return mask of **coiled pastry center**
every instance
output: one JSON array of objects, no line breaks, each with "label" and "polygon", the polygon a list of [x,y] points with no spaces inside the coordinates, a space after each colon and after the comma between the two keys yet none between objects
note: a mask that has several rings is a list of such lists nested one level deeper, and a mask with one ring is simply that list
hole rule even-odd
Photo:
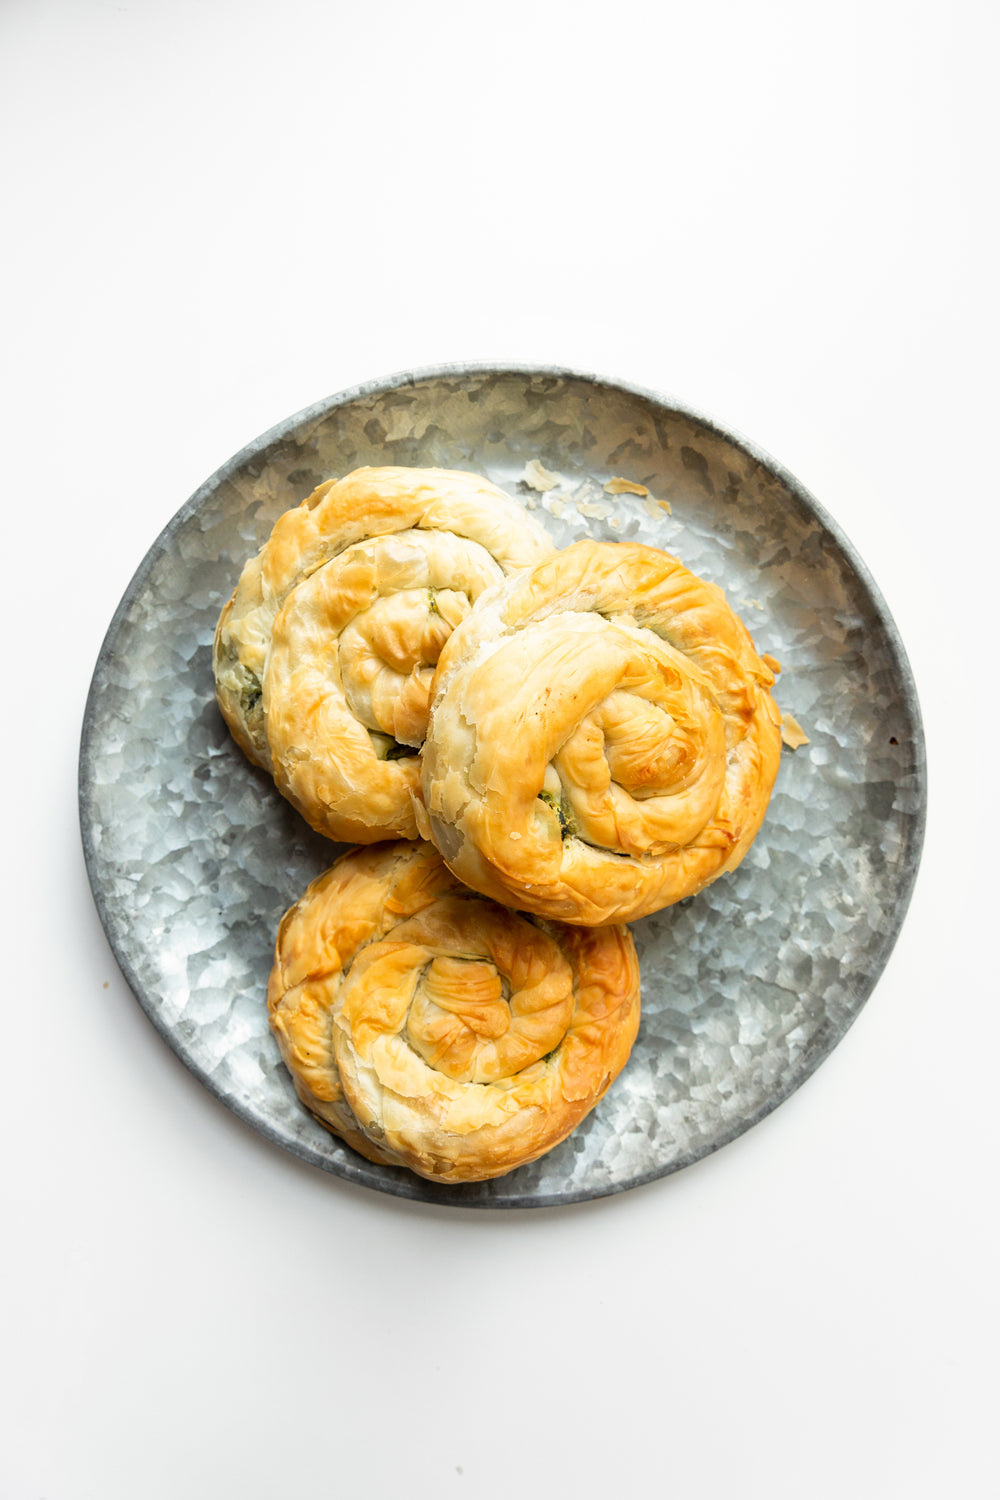
[{"label": "coiled pastry center", "polygon": [[411,588],[378,598],[345,627],[338,642],[339,670],[348,704],[359,723],[409,746],[419,746],[426,736],[431,678],[444,644],[471,607],[469,597],[456,589]]},{"label": "coiled pastry center", "polygon": [[398,1074],[404,1049],[455,1083],[491,1084],[509,1079],[542,1060],[562,1042],[572,1019],[574,1007],[572,969],[554,941],[545,933],[516,914],[459,897],[440,900],[429,917],[419,915],[397,926],[384,940],[370,944],[358,955],[344,983],[339,1023],[348,1029],[358,1054],[375,1064],[389,1060]]},{"label": "coiled pastry center", "polygon": [[[443,646],[481,592],[504,576],[499,566],[479,543],[449,533],[409,530],[363,541],[330,560],[292,590],[275,621],[267,682],[267,706],[273,739],[284,742],[280,698],[316,705],[318,737],[324,734],[326,700],[343,704],[353,719],[371,733],[403,746],[420,747],[426,735],[431,677]],[[376,752],[380,759],[392,744],[377,739]]]},{"label": "coiled pastry center", "polygon": [[646,682],[627,688],[614,688],[580,719],[547,765],[543,785],[561,814],[561,836],[573,833],[598,846],[636,855],[690,842],[707,823],[717,805],[725,775],[725,733],[722,715],[706,687],[683,666],[662,661]]},{"label": "coiled pastry center", "polygon": [[657,855],[691,842],[709,822],[718,804],[726,773],[726,727],[723,713],[704,674],[686,656],[652,633],[624,620],[569,613],[535,622],[506,640],[467,671],[465,717],[475,726],[476,748],[469,780],[478,789],[502,782],[516,789],[503,810],[515,839],[526,838],[539,854],[571,836],[616,854]]}]

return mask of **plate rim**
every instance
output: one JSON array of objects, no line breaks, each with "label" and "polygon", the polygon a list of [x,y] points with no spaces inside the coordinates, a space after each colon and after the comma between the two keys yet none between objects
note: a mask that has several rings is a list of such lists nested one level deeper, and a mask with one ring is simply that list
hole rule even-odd
[{"label": "plate rim", "polygon": [[[88,882],[107,942],[132,994],[167,1046],[214,1098],[269,1143],[332,1176],[393,1196],[441,1207],[481,1210],[561,1207],[617,1195],[671,1175],[710,1156],[756,1126],[796,1092],[843,1040],[874,992],[896,944],[912,899],[922,858],[927,818],[927,756],[922,714],[914,674],[896,622],[867,564],[836,520],[797,477],[763,447],[732,426],[675,396],[628,381],[569,366],[527,362],[479,361],[427,365],[364,381],[313,403],[274,424],[227,459],[177,509],[146,550],[114,610],[97,655],[86,698],[80,736],[77,775],[78,816]],[[117,938],[97,869],[98,855],[87,804],[93,778],[98,683],[126,614],[170,539],[233,474],[297,428],[364,399],[437,381],[494,376],[557,379],[623,393],[670,414],[680,415],[734,445],[782,483],[831,536],[862,587],[886,636],[911,732],[913,751],[911,784],[915,797],[900,869],[901,886],[892,914],[860,982],[856,980],[847,1017],[821,1045],[813,1038],[790,1078],[751,1112],[732,1122],[712,1141],[624,1182],[554,1194],[504,1195],[500,1187],[485,1200],[466,1202],[463,1186],[432,1183],[402,1169],[375,1168],[363,1158],[329,1159],[301,1140],[289,1140],[239,1098],[225,1091],[198,1065],[147,998],[135,968]]]}]

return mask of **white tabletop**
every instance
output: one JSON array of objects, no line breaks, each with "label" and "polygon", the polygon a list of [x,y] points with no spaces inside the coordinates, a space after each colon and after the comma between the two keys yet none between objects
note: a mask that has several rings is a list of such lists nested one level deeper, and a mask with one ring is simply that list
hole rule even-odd
[{"label": "white tabletop", "polygon": [[[998,1255],[996,891],[992,760],[996,527],[996,8],[973,1],[816,7],[794,3],[349,5],[338,0],[9,0],[0,12],[5,291],[2,345],[8,650],[5,654],[7,1053],[4,1074],[0,1497],[60,1500],[207,1497],[659,1494],[799,1498],[994,1496]],[[747,434],[795,473],[847,532],[880,586],[910,654],[926,724],[931,797],[923,864],[899,942],[861,1017],[812,1079],[767,1120],[711,1158],[647,1187],[579,1206],[494,1213],[412,1204],[342,1182],[271,1147],[217,1103],[155,1034],[118,971],[93,906],[80,849],[75,784],[80,725],[92,668],[116,604],[146,549],[183,501],[231,454],[280,419],[335,391],[396,370],[460,360],[566,364],[670,393]]]}]

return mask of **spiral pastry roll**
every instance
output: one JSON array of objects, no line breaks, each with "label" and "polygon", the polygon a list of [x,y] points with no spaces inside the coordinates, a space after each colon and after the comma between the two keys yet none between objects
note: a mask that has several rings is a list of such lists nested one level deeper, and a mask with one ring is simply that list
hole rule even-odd
[{"label": "spiral pastry roll", "polygon": [[500,1175],[537,1157],[565,1138],[597,1102],[627,1061],[639,1021],[639,973],[633,942],[627,928],[580,929],[529,917],[474,895],[450,873],[437,851],[425,843],[398,842],[352,850],[310,886],[280,924],[268,993],[271,1023],[300,1099],[320,1121],[371,1161],[404,1166],[437,1182],[479,1181]]},{"label": "spiral pastry roll", "polygon": [[477,891],[524,910],[573,923],[601,924],[635,919],[693,894],[741,860],[761,826],[781,754],[779,712],[768,690],[775,679],[718,587],[701,580],[666,553],[640,545],[581,541],[492,591],[452,636],[439,659],[423,761],[421,827],[460,878]]},{"label": "spiral pastry roll", "polygon": [[426,732],[429,686],[441,647],[483,590],[554,550],[545,532],[516,502],[477,475],[435,469],[365,468],[319,486],[302,504],[280,516],[262,550],[248,562],[218,622],[213,649],[217,700],[233,736],[252,761],[271,771],[279,789],[318,831],[340,841],[371,842],[391,836],[416,837],[412,795],[419,785],[419,750]]}]

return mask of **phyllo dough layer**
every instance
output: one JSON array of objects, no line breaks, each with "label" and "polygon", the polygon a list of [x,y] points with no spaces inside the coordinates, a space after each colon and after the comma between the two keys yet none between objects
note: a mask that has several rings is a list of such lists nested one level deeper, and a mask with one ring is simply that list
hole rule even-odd
[{"label": "phyllo dough layer", "polygon": [[600,1099],[628,1059],[639,1021],[639,973],[632,937],[624,926],[589,930],[529,917],[472,894],[448,869],[436,850],[424,843],[399,842],[350,851],[311,886],[281,922],[268,994],[271,1022],[300,1099],[321,1122],[370,1160],[407,1167],[426,1178],[446,1183],[489,1179],[536,1158],[564,1139]]},{"label": "phyllo dough layer", "polygon": [[271,771],[279,788],[316,830],[334,839],[355,842],[417,836],[411,798],[419,783],[419,750],[426,730],[430,682],[442,645],[486,588],[554,551],[546,532],[513,500],[478,475],[449,470],[388,468],[364,468],[318,487],[301,505],[281,515],[260,552],[247,562],[215,630],[214,665],[218,703],[234,738],[251,760]]},{"label": "phyllo dough layer", "polygon": [[441,652],[432,690],[431,719],[423,754],[421,832],[439,847],[451,869],[471,888],[517,908],[572,923],[601,924],[632,920],[687,897],[739,863],[759,830],[777,772],[781,742],[773,674],[719,588],[698,578],[668,553],[636,544],[582,541],[537,564],[484,596]]}]

